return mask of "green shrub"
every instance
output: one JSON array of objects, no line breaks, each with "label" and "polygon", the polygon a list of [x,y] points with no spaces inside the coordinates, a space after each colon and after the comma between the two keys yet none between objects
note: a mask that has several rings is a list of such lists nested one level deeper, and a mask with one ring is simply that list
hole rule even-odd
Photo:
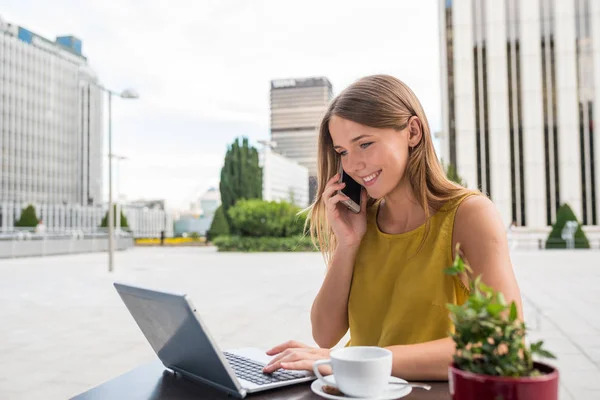
[{"label": "green shrub", "polygon": [[213,244],[218,247],[218,251],[223,252],[233,252],[237,251],[242,252],[307,252],[316,250],[308,236],[278,237],[252,237],[230,236],[220,236],[213,241]]},{"label": "green shrub", "polygon": [[301,210],[297,207],[284,201],[278,202],[253,199],[251,200],[239,200],[229,211],[229,215],[232,225],[231,227],[233,232],[238,233],[242,236],[255,237],[290,237],[302,234],[305,220],[305,215],[296,215]]},{"label": "green shrub", "polygon": [[[562,239],[561,234],[566,222],[571,221],[576,221],[579,223],[574,213],[568,204],[563,204],[558,210],[555,224],[553,225],[552,230],[546,242],[546,249],[566,249],[566,241]],[[589,242],[580,225],[579,225],[575,234],[575,248],[590,248]]]},{"label": "green shrub", "polygon": [[35,227],[38,225],[39,221],[36,215],[35,209],[33,205],[29,205],[24,209],[23,209],[19,220],[15,224],[16,227]]},{"label": "green shrub", "polygon": [[[120,227],[123,228],[128,228],[128,222],[122,210],[121,209],[120,216]],[[107,211],[103,219],[102,219],[100,227],[104,228],[108,227],[108,211]],[[114,205],[113,208],[114,225],[116,228],[116,216],[117,212],[116,209],[116,205]]]},{"label": "green shrub", "polygon": [[211,241],[219,236],[224,235],[229,235],[230,229],[227,220],[226,220],[222,206],[219,206],[216,210],[209,230],[206,235],[207,237],[207,241]]}]

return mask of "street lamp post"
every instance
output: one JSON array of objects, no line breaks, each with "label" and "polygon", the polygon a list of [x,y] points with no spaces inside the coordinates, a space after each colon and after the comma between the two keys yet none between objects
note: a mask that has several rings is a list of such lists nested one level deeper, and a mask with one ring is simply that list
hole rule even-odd
[{"label": "street lamp post", "polygon": [[135,99],[139,98],[139,94],[134,89],[127,89],[119,93],[108,89],[102,86],[98,85],[99,88],[108,93],[108,147],[109,177],[108,216],[108,246],[109,260],[108,271],[111,272],[114,270],[114,214],[112,196],[112,157],[113,159],[112,150],[112,96],[115,95],[125,99]]}]

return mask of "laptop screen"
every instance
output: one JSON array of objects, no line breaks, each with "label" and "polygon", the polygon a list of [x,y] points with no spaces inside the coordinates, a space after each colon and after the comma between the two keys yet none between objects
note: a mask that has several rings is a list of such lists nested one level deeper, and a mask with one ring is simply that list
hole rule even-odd
[{"label": "laptop screen", "polygon": [[235,391],[239,390],[238,384],[233,379],[220,356],[220,352],[213,344],[214,342],[201,322],[189,305],[184,296],[164,293],[115,283],[118,292],[137,324],[152,347],[165,366],[194,376]]}]

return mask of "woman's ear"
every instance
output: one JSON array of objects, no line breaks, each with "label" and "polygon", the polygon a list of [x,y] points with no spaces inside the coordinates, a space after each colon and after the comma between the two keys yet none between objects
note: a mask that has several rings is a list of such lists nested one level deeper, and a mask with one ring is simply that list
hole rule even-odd
[{"label": "woman's ear", "polygon": [[409,147],[414,147],[419,144],[422,138],[422,124],[418,117],[414,116],[410,120],[408,125],[409,129],[408,140]]}]

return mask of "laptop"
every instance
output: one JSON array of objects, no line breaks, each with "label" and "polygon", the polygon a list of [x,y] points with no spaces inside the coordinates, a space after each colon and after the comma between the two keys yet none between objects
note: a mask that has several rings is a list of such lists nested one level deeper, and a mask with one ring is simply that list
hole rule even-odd
[{"label": "laptop", "polygon": [[280,369],[270,374],[264,374],[261,369],[272,359],[258,348],[244,348],[221,351],[187,295],[173,294],[114,282],[115,288],[144,335],[165,367],[192,380],[207,384],[240,398],[244,398],[248,394],[314,380],[314,375],[307,371],[291,371]]}]

